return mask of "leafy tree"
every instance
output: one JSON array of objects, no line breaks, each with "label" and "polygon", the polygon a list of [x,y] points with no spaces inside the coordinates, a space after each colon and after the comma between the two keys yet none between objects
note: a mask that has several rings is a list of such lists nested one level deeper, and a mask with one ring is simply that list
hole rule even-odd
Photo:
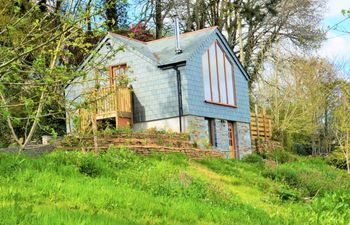
[{"label": "leafy tree", "polygon": [[105,6],[106,24],[108,31],[116,32],[120,29],[128,27],[127,26],[127,22],[128,18],[127,13],[128,4],[126,0],[104,0],[105,2]]},{"label": "leafy tree", "polygon": [[284,55],[277,49],[276,52],[271,60],[272,64],[267,65],[266,70],[271,72],[263,75],[253,92],[257,99],[256,101],[268,107],[273,120],[274,138],[286,144],[293,138],[295,143],[311,143],[313,154],[321,153],[321,148],[324,153],[329,152],[333,138],[329,129],[331,116],[335,101],[335,85],[337,81],[336,70],[333,66],[324,59],[316,58],[307,58],[294,55]]},{"label": "leafy tree", "polygon": [[325,1],[295,0],[296,1],[284,0],[260,0],[256,1],[248,0],[178,0],[174,5],[172,1],[162,1],[146,0],[143,9],[144,21],[148,21],[153,17],[156,30],[156,38],[161,37],[168,23],[172,24],[171,15],[178,14],[182,19],[182,29],[186,31],[198,30],[208,26],[216,26],[227,34],[229,44],[239,55],[242,63],[251,76],[250,84],[255,82],[269,53],[276,43],[284,42],[291,43],[304,49],[308,49],[318,47],[322,40],[324,40],[324,35],[319,25],[322,17]]},{"label": "leafy tree", "polygon": [[[99,13],[98,9],[91,10],[81,1],[62,1],[61,4],[56,4],[60,9],[43,10],[42,5],[31,1],[2,1],[3,5],[8,10],[0,10],[0,24],[1,42],[0,49],[2,53],[0,57],[0,104],[1,120],[6,122],[7,128],[12,138],[22,149],[28,145],[39,128],[47,132],[57,132],[52,130],[55,126],[50,126],[49,122],[58,118],[64,119],[64,107],[65,103],[63,89],[74,77],[81,76],[82,72],[77,71],[77,66],[71,63],[74,56],[71,50],[78,48],[87,55],[91,50],[91,44],[86,42],[85,29],[92,16],[91,12]],[[92,31],[92,35],[100,35],[99,31]],[[100,27],[96,24],[96,28]]]},{"label": "leafy tree", "polygon": [[337,141],[339,145],[339,149],[341,150],[346,161],[347,170],[350,175],[350,158],[349,160],[350,154],[350,119],[349,115],[350,109],[350,83],[345,81],[341,81],[338,86],[338,103],[334,111],[333,116],[332,127]]}]

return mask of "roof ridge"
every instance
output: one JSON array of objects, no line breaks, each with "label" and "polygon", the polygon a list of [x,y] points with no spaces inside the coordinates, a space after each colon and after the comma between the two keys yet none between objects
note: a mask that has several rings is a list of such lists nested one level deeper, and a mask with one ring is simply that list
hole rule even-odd
[{"label": "roof ridge", "polygon": [[107,32],[110,34],[113,36],[113,35],[116,36],[126,39],[129,39],[127,40],[138,42],[142,44],[146,45],[146,42],[142,41],[132,38],[126,36],[111,32]]},{"label": "roof ridge", "polygon": [[[202,32],[208,30],[213,30],[217,28],[219,26],[213,26],[209,27],[198,30],[193,31],[180,34],[180,36],[183,36],[191,34],[196,33]],[[169,39],[174,38],[176,37],[174,36],[168,36],[170,37],[166,37],[158,39],[145,42],[143,43],[147,45],[148,43],[152,43],[155,42]]]},{"label": "roof ridge", "polygon": [[[158,39],[146,42],[142,41],[132,38],[126,36],[111,32],[107,32],[113,36],[118,36],[118,37],[126,39],[132,41],[138,42],[142,44],[147,45],[148,43],[152,43],[158,41],[160,41],[173,38],[176,36],[171,36]],[[198,30],[193,31],[189,32],[183,33],[180,35],[183,36],[195,33],[202,32],[208,30],[212,30],[217,28],[219,26],[213,26],[205,28]]]}]

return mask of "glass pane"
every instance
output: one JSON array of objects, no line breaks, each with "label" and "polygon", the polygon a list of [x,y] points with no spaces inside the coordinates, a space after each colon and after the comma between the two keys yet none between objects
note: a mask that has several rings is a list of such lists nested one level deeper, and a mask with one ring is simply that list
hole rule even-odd
[{"label": "glass pane", "polygon": [[202,69],[204,85],[205,99],[206,100],[211,100],[210,85],[209,69],[208,62],[208,52],[206,51],[202,56]]},{"label": "glass pane", "polygon": [[217,47],[217,51],[218,69],[219,76],[220,90],[220,102],[225,103],[227,103],[226,88],[226,81],[224,67],[224,54],[218,44]]},{"label": "glass pane", "polygon": [[227,81],[228,99],[228,104],[233,105],[235,105],[234,98],[234,93],[233,72],[232,74],[233,69],[232,65],[229,60],[225,56],[226,69],[227,77]]},{"label": "glass pane", "polygon": [[219,92],[217,72],[216,63],[216,58],[215,43],[211,45],[209,49],[210,61],[211,78],[212,84],[212,93],[213,97],[212,101],[217,102],[219,102]]}]

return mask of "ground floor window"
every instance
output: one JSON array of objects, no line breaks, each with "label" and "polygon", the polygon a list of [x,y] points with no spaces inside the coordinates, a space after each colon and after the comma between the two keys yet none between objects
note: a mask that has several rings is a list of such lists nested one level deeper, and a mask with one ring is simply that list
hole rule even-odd
[{"label": "ground floor window", "polygon": [[217,147],[216,135],[215,130],[215,119],[209,118],[205,118],[205,119],[207,123],[209,139],[209,141],[211,145],[211,146],[216,147]]}]

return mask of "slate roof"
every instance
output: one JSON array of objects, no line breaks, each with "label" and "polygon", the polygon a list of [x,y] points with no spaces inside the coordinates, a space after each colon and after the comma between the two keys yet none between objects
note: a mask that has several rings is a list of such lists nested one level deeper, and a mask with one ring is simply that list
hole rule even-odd
[{"label": "slate roof", "polygon": [[183,52],[180,54],[175,54],[175,36],[168,37],[148,42],[144,42],[133,39],[113,33],[109,33],[112,37],[139,52],[152,60],[160,66],[181,62],[185,61],[191,57],[196,49],[214,32],[217,30],[217,27],[211,27],[200,30],[181,34],[180,37],[180,45]]}]

